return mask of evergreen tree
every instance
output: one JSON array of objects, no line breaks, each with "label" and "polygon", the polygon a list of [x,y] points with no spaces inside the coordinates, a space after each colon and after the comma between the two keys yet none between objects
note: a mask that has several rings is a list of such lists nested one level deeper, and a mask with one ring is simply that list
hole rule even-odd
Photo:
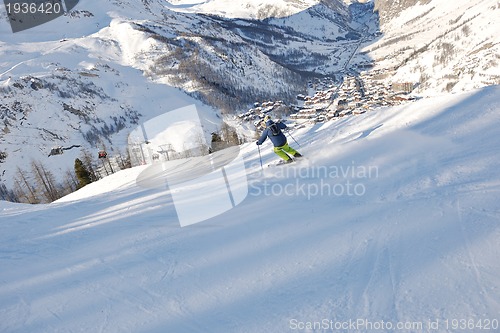
[{"label": "evergreen tree", "polygon": [[89,172],[90,177],[91,181],[92,182],[96,181],[102,178],[96,171],[95,164],[93,159],[93,155],[86,149],[83,149],[81,156],[82,158],[81,160],[85,169]]},{"label": "evergreen tree", "polygon": [[81,188],[91,183],[92,182],[90,173],[80,159],[76,158],[75,161],[74,167],[75,171],[79,184],[79,188]]}]

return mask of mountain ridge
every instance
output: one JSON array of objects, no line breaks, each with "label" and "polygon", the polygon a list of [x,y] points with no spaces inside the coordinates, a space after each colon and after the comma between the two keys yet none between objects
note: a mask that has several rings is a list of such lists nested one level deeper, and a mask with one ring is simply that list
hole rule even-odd
[{"label": "mountain ridge", "polygon": [[[498,38],[491,34],[494,12],[493,3],[477,1],[468,5],[459,0],[456,6],[460,11],[445,13],[443,5],[438,2],[415,3],[406,1],[403,7],[384,7],[380,1],[366,3],[331,1],[309,1],[306,9],[287,17],[253,20],[192,12],[178,12],[166,7],[163,1],[121,1],[107,2],[89,1],[78,5],[72,13],[24,33],[9,34],[6,19],[0,21],[2,67],[0,71],[0,118],[2,125],[0,154],[2,182],[8,189],[13,187],[14,171],[18,167],[29,168],[31,159],[46,161],[57,175],[63,175],[78,155],[76,151],[49,160],[45,157],[53,146],[80,144],[87,150],[95,152],[106,147],[117,152],[127,150],[126,132],[138,124],[174,107],[197,104],[207,117],[221,119],[244,110],[256,102],[279,100],[288,105],[298,104],[296,94],[315,94],[307,83],[311,78],[326,77],[340,85],[345,74],[356,75],[367,68],[378,71],[384,85],[411,83],[415,94],[422,96],[464,91],[486,85],[498,84],[497,68]],[[420,31],[419,24],[441,17],[441,22],[435,29]],[[481,33],[485,35],[476,46],[465,36],[478,37]],[[379,19],[396,10],[402,10],[388,21]],[[420,34],[428,35],[425,40],[411,38]],[[397,29],[403,25],[409,31],[402,33]],[[473,8],[462,14],[463,5]]]}]

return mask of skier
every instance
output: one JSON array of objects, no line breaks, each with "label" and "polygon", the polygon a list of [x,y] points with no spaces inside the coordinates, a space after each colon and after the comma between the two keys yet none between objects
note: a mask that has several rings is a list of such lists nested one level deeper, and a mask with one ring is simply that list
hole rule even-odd
[{"label": "skier", "polygon": [[296,158],[302,157],[302,155],[294,149],[288,145],[286,136],[281,132],[288,127],[285,124],[280,122],[276,123],[272,120],[268,114],[264,117],[265,128],[260,138],[256,143],[259,146],[269,137],[272,142],[274,146],[274,151],[279,157],[283,159],[284,163],[289,163],[293,162],[292,156]]}]

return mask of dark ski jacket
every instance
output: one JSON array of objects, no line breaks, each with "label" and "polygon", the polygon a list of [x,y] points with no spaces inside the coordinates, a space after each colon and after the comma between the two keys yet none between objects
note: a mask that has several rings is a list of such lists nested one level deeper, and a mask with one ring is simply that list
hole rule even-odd
[{"label": "dark ski jacket", "polygon": [[[281,132],[288,127],[281,122],[275,123],[271,120],[266,121],[266,128],[263,132],[260,138],[257,142],[257,145],[260,145],[269,137],[275,147],[279,147],[283,146],[287,143],[287,139],[285,135]],[[277,126],[275,128],[271,126]]]}]

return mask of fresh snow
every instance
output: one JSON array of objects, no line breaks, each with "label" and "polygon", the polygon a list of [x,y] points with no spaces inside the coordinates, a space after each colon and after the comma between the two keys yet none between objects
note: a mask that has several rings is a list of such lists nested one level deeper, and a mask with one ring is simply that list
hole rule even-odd
[{"label": "fresh snow", "polygon": [[[125,170],[92,184],[52,204],[33,206],[0,202],[0,332],[323,332],[481,332],[478,328],[458,330],[453,327],[457,320],[475,324],[490,322],[491,332],[499,332],[495,325],[500,318],[500,176],[499,163],[500,87],[493,86],[465,93],[420,100],[411,104],[375,110],[362,115],[346,117],[323,124],[299,126],[291,132],[300,145],[289,142],[309,159],[306,163],[261,170],[256,144],[244,144],[239,155],[245,162],[249,189],[246,199],[234,209],[192,226],[180,228],[171,191],[164,186],[139,186],[136,180],[149,166]],[[264,164],[277,160],[268,141],[261,147]],[[412,329],[395,329],[396,324],[414,325]],[[372,326],[346,326],[350,321]]]}]

